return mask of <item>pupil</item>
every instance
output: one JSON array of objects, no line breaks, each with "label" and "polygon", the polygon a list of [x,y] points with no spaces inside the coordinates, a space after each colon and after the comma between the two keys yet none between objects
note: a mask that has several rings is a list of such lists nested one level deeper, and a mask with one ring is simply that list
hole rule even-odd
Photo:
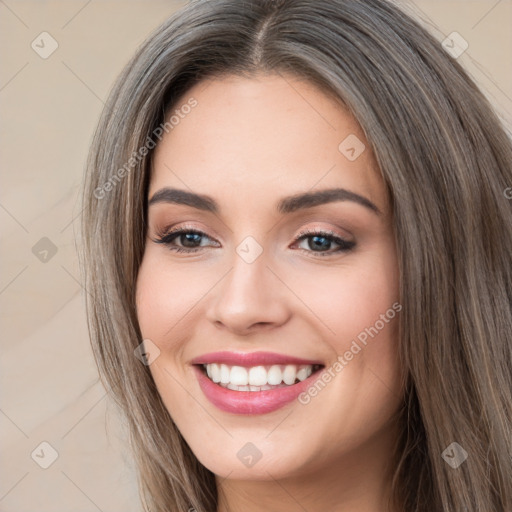
[{"label": "pupil", "polygon": [[[324,237],[322,236],[313,236],[312,238],[314,242],[314,247],[320,248],[324,248],[328,249],[328,245],[331,242]],[[318,243],[318,240],[322,240],[324,241],[323,245],[322,243]]]},{"label": "pupil", "polygon": [[188,241],[189,242],[191,243],[190,247],[195,247],[194,242],[198,242],[198,240],[200,244],[200,237],[202,236],[196,233],[187,233],[181,236],[184,237],[185,237],[186,243],[182,245],[188,246],[187,245]]}]

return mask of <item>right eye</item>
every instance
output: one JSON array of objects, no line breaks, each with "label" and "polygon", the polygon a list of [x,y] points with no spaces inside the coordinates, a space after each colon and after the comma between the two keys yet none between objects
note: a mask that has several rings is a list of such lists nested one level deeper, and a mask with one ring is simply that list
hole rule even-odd
[{"label": "right eye", "polygon": [[[205,233],[193,228],[182,227],[175,230],[170,231],[160,236],[154,241],[157,243],[163,244],[173,251],[179,252],[192,253],[197,252],[201,247],[202,237],[212,240]],[[180,242],[181,246],[175,244],[176,239]]]}]

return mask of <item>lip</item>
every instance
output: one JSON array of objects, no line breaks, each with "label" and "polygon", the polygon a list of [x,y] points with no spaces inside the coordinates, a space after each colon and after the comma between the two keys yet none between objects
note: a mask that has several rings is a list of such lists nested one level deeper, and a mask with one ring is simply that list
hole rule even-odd
[{"label": "lip", "polygon": [[[319,376],[325,368],[323,363],[294,358],[287,356],[279,356],[283,359],[276,358],[276,354],[260,353],[245,354],[242,359],[238,353],[220,352],[196,358],[193,368],[200,387],[207,399],[220,410],[230,413],[244,415],[255,415],[269,413],[279,409],[293,401],[302,393],[306,391]],[[202,369],[201,365],[216,362],[233,365],[248,366],[275,364],[318,364],[322,367],[306,379],[293,385],[262,391],[235,391],[220,386],[209,379]],[[272,355],[272,360],[267,358]]]},{"label": "lip", "polygon": [[308,360],[281,354],[261,351],[248,353],[240,352],[220,351],[202,355],[192,360],[191,364],[197,365],[215,363],[221,363],[233,366],[233,365],[246,367],[271,365],[276,364],[284,365],[288,364],[305,365],[320,365],[324,366],[324,362],[317,360]]}]

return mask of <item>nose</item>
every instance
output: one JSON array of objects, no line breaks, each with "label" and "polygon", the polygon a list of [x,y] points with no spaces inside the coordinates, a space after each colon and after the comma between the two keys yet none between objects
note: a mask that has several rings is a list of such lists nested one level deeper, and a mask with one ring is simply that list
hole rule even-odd
[{"label": "nose", "polygon": [[267,266],[266,258],[262,255],[251,263],[247,263],[236,253],[233,259],[233,265],[231,269],[215,289],[216,291],[207,311],[207,319],[218,328],[239,335],[247,335],[280,326],[286,323],[290,316],[290,310],[287,304],[289,300],[286,295],[286,287]]}]

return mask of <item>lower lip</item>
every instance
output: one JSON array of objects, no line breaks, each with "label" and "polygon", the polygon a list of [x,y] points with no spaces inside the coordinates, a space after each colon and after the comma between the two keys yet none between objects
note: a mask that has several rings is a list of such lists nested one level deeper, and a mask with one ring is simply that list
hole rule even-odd
[{"label": "lower lip", "polygon": [[198,366],[194,366],[194,370],[201,388],[208,400],[219,409],[225,412],[248,415],[262,414],[274,411],[282,407],[296,399],[300,394],[309,388],[313,380],[317,379],[322,370],[317,371],[305,380],[293,385],[262,391],[236,391],[225,388],[211,381],[202,371]]}]

